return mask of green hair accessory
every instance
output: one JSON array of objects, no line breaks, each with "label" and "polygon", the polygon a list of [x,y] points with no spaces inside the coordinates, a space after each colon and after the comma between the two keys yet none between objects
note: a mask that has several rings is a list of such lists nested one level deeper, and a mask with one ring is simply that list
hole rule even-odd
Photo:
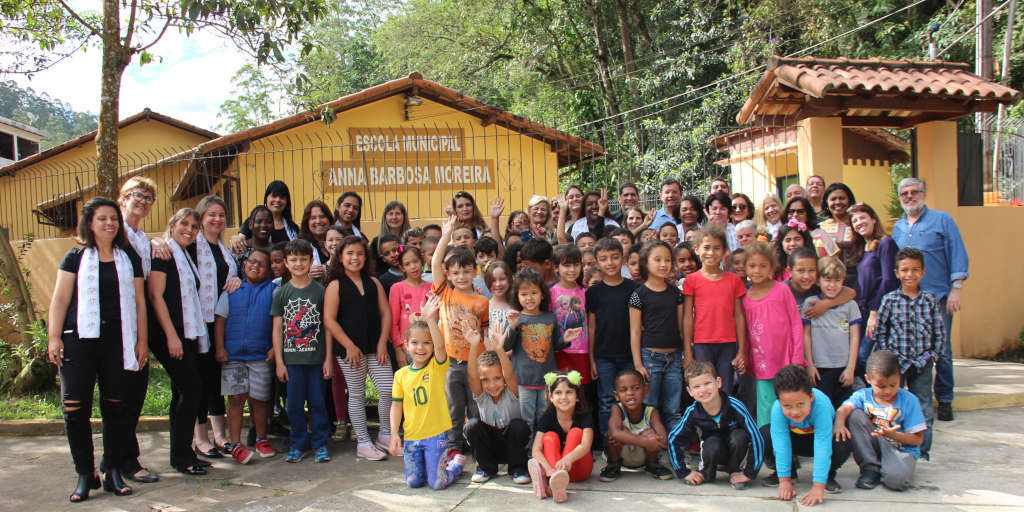
[{"label": "green hair accessory", "polygon": [[573,370],[567,373],[551,372],[544,375],[544,379],[546,386],[550,388],[556,382],[559,377],[564,377],[574,386],[579,386],[582,378],[581,374],[577,370]]}]

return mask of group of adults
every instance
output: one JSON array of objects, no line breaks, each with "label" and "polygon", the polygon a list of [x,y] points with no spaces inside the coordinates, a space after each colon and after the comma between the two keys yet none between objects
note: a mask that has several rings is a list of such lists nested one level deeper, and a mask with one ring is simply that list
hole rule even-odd
[{"label": "group of adults", "polygon": [[[365,237],[361,230],[362,199],[354,190],[343,193],[332,208],[320,199],[308,202],[296,224],[289,187],[281,181],[272,181],[236,236],[222,242],[229,209],[216,195],[203,198],[195,209],[183,208],[170,217],[164,237],[151,239],[140,229],[158,197],[157,184],[145,177],[132,177],[123,184],[117,201],[96,197],[85,204],[76,230],[81,247],[70,250],[60,264],[49,312],[49,359],[60,368],[66,432],[79,482],[69,499],[79,503],[101,486],[119,496],[133,492],[125,480],[146,483],[158,481],[158,475],[140,464],[136,427],[147,392],[149,351],[161,362],[171,380],[170,429],[170,463],[176,470],[189,475],[205,474],[211,458],[228,443],[218,362],[212,350],[214,307],[220,292],[239,288],[239,268],[253,251],[301,237],[316,247],[311,276],[325,280],[328,259],[327,233],[332,227],[343,234]],[[811,176],[803,187],[796,183],[786,188],[786,201],[768,194],[758,206],[743,193],[732,193],[726,179],[715,179],[706,198],[684,194],[680,181],[668,178],[660,186],[661,207],[649,213],[640,209],[640,188],[631,183],[618,187],[619,208],[612,212],[606,192],[571,186],[556,199],[534,194],[524,209],[511,212],[503,231],[498,219],[504,214],[504,201],[497,197],[484,216],[470,192],[456,192],[448,207],[460,226],[470,228],[475,238],[490,236],[501,242],[539,237],[556,244],[571,243],[584,232],[600,237],[621,226],[642,241],[668,226],[677,230],[679,240],[711,221],[726,225],[732,250],[753,233],[772,238],[786,225],[806,231],[821,254],[841,256],[851,270],[870,340],[873,317],[883,294],[897,287],[893,271],[896,248],[915,247],[923,251],[927,270],[921,286],[941,299],[946,311],[946,342],[936,368],[935,393],[939,403],[939,419],[952,419],[953,377],[949,336],[952,314],[960,309],[960,289],[967,276],[967,255],[957,227],[947,213],[927,209],[925,183],[912,177],[899,183],[899,196],[905,212],[889,236],[873,207],[857,202],[848,186]],[[400,201],[390,201],[383,210],[378,234],[369,244],[379,265],[378,240],[389,235],[400,238],[411,229],[408,211]],[[98,379],[103,420],[103,480],[95,467],[90,423],[93,389]]]}]

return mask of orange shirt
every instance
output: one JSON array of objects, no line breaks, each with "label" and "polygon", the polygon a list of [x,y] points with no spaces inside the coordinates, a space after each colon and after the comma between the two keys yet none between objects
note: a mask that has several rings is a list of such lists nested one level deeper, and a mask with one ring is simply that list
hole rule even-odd
[{"label": "orange shirt", "polygon": [[468,360],[469,354],[469,344],[465,339],[461,330],[457,327],[455,322],[461,314],[469,313],[478,319],[482,337],[489,325],[489,302],[487,298],[477,293],[467,294],[455,290],[446,279],[439,282],[435,282],[432,288],[432,292],[439,297],[442,304],[439,326],[445,339],[446,351],[450,357],[464,362]]}]

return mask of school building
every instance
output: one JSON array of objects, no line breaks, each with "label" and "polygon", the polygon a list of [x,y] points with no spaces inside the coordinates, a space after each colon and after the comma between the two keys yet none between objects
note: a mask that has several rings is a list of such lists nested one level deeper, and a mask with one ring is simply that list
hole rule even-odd
[{"label": "school building", "polygon": [[[605,156],[602,146],[517,116],[412,73],[262,126],[222,136],[147,110],[120,123],[121,180],[140,173],[158,182],[158,201],[142,226],[149,232],[162,233],[170,216],[180,207],[193,206],[204,196],[215,192],[229,205],[229,225],[238,226],[252,207],[263,203],[263,192],[270,181],[281,180],[288,184],[292,198],[291,211],[297,223],[307,202],[319,198],[333,208],[341,193],[354,189],[363,199],[360,229],[370,238],[378,232],[385,203],[400,200],[417,226],[440,221],[455,191],[470,191],[485,217],[491,201],[499,195],[505,199],[506,213],[524,208],[532,194],[557,195],[559,170]],[[0,169],[0,216],[14,241],[28,234],[35,239],[28,261],[37,304],[46,304],[59,260],[72,242],[66,237],[73,233],[82,204],[95,196],[95,132]]]},{"label": "school building", "polygon": [[[710,143],[729,155],[719,162],[732,170],[732,191],[746,193],[758,206],[767,193],[783,194],[786,185],[797,180],[803,185],[811,174],[821,175],[827,183],[843,182],[850,186],[858,200],[870,204],[884,218],[890,187],[889,170],[892,162],[908,161],[914,175],[927,181],[927,207],[949,213],[957,223],[970,257],[969,277],[962,291],[963,310],[954,317],[952,332],[953,353],[958,356],[989,356],[1017,341],[1024,325],[1017,310],[1024,299],[1024,275],[1014,270],[1024,249],[1020,228],[1024,223],[1024,208],[1008,206],[1021,200],[1003,196],[1024,176],[1012,174],[1013,164],[1005,167],[993,178],[991,169],[982,164],[977,135],[959,133],[955,119],[979,112],[993,113],[1020,100],[1020,92],[971,74],[969,64],[938,61],[798,58],[773,57],[736,117],[739,124],[750,127],[714,138]],[[999,147],[1016,149],[1024,139],[1020,133],[1003,133]],[[907,130],[907,142],[888,130]]]}]

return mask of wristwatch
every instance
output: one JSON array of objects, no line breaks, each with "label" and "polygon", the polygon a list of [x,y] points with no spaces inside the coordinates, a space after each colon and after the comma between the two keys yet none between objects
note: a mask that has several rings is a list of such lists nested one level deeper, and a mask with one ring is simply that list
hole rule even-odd
[{"label": "wristwatch", "polygon": [[961,289],[963,285],[962,286],[962,281],[958,280],[952,282],[952,288]]}]

